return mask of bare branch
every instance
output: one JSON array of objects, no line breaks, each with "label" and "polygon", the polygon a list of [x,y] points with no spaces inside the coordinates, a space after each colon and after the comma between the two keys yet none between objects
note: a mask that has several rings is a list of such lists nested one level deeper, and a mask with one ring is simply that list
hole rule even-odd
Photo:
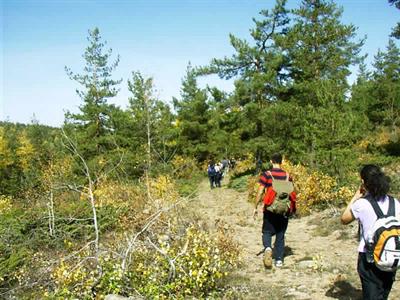
[{"label": "bare branch", "polygon": [[123,258],[121,265],[122,271],[125,272],[127,267],[129,266],[130,260],[130,254],[139,236],[148,230],[157,220],[161,215],[161,214],[170,210],[181,204],[182,202],[186,201],[191,198],[191,196],[197,191],[193,191],[190,195],[176,202],[172,205],[166,208],[161,209],[156,212],[147,219],[148,221],[139,232],[128,241],[128,245],[124,255]]},{"label": "bare branch", "polygon": [[153,247],[155,249],[166,258],[170,266],[169,274],[168,277],[168,281],[170,281],[174,278],[176,274],[175,261],[169,257],[167,253],[158,247],[153,243],[149,237],[146,238]]},{"label": "bare branch", "polygon": [[94,183],[96,183],[102,179],[102,178],[106,177],[116,169],[120,166],[123,161],[124,154],[126,153],[122,152],[122,155],[121,153],[120,158],[117,164],[116,163],[113,167],[102,174],[98,176],[97,177],[94,181]]}]

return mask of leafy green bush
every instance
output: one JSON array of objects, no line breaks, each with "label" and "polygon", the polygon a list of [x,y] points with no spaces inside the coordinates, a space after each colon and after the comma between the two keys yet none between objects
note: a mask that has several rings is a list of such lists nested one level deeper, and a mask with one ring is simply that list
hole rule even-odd
[{"label": "leafy green bush", "polygon": [[26,245],[26,237],[24,233],[27,224],[21,221],[24,215],[24,211],[19,209],[14,208],[9,210],[3,209],[0,213],[0,288],[10,288],[16,281],[16,273],[21,266],[26,263],[26,260],[29,256],[29,252]]},{"label": "leafy green bush", "polygon": [[236,190],[240,192],[244,192],[247,191],[248,185],[248,181],[251,176],[252,175],[246,175],[244,176],[231,178],[231,179],[228,184],[228,187]]}]

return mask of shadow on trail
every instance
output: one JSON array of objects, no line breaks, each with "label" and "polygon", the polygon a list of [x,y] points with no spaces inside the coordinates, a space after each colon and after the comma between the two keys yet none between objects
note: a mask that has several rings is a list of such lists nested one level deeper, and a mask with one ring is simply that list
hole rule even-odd
[{"label": "shadow on trail", "polygon": [[[284,257],[290,256],[294,254],[292,248],[288,246],[285,246],[284,251]],[[260,255],[264,254],[264,250],[266,249],[262,249],[261,251],[256,254],[256,256],[260,256]]]},{"label": "shadow on trail", "polygon": [[288,246],[285,246],[284,251],[284,256],[287,257],[293,255],[294,253],[292,248]]},{"label": "shadow on trail", "polygon": [[328,297],[331,297],[336,299],[345,300],[361,300],[362,298],[362,292],[361,290],[354,287],[348,282],[343,280],[339,281],[336,281],[332,287],[327,291],[325,295]]}]

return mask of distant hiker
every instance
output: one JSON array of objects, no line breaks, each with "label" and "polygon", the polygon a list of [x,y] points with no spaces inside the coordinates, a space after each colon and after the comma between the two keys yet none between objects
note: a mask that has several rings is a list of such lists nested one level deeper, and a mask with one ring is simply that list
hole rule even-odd
[{"label": "distant hiker", "polygon": [[224,159],[221,161],[222,165],[222,177],[224,177],[227,173],[228,175],[229,167],[229,161],[226,159]]},{"label": "distant hiker", "polygon": [[[282,156],[279,152],[272,155],[271,159],[272,169],[261,174],[259,181],[259,185],[255,201],[254,218],[256,218],[258,211],[258,204],[262,201],[264,202],[263,213],[262,240],[264,248],[263,252],[264,254],[263,263],[266,268],[272,268],[272,257],[274,257],[276,267],[282,267],[284,259],[285,233],[288,226],[288,216],[296,212],[296,193],[295,193],[292,179],[288,173],[281,168]],[[272,252],[272,236],[275,235],[274,248]],[[276,191],[281,188],[284,191]]]},{"label": "distant hiker", "polygon": [[208,177],[209,177],[210,187],[212,190],[215,186],[216,188],[216,177],[217,173],[215,168],[215,164],[213,160],[211,160],[207,168]]},{"label": "distant hiker", "polygon": [[219,162],[215,164],[215,169],[216,173],[215,178],[215,186],[217,187],[221,187],[222,174],[223,170],[223,166],[221,162]]},{"label": "distant hiker", "polygon": [[230,165],[230,169],[234,170],[236,165],[236,160],[233,158],[232,157],[229,161]]},{"label": "distant hiker", "polygon": [[[387,299],[392,287],[396,273],[395,269],[398,268],[400,243],[399,232],[399,222],[395,220],[400,216],[400,202],[387,194],[390,187],[390,180],[381,170],[378,166],[369,164],[362,167],[360,173],[361,181],[361,185],[354,195],[341,216],[341,220],[343,224],[348,224],[355,220],[359,221],[361,230],[360,235],[358,262],[357,270],[361,281],[362,287],[363,299]],[[389,265],[393,264],[393,270],[387,271],[382,270],[382,266],[387,266],[387,261],[382,264],[381,260],[392,260]],[[378,228],[383,221],[388,218],[389,222]],[[374,242],[370,236],[378,237]],[[388,247],[392,247],[392,249],[385,250]],[[381,233],[385,231],[385,236]]]},{"label": "distant hiker", "polygon": [[260,173],[262,170],[262,162],[261,158],[258,158],[256,161],[256,166],[255,175],[261,174]]}]

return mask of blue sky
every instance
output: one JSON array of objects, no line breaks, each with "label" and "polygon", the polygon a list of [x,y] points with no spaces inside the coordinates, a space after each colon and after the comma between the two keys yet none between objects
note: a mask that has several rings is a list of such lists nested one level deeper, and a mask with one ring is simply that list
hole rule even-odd
[{"label": "blue sky", "polygon": [[[0,45],[1,49],[0,64],[0,120],[8,120],[14,122],[29,123],[34,116],[42,124],[57,126],[62,125],[65,110],[76,112],[82,102],[74,91],[80,87],[68,78],[63,67],[67,66],[77,73],[81,73],[84,63],[82,55],[87,44],[86,40],[88,29],[99,28],[103,39],[107,41],[107,46],[113,49],[113,57],[119,54],[121,59],[119,66],[114,74],[114,79],[123,78],[119,95],[111,101],[125,109],[128,102],[127,80],[131,77],[131,71],[139,71],[146,76],[152,76],[160,99],[169,102],[173,96],[178,97],[182,79],[189,61],[195,66],[207,64],[214,57],[222,57],[233,53],[228,38],[229,33],[249,40],[249,29],[253,27],[252,17],[256,17],[261,9],[270,9],[276,1],[270,0],[145,0],[118,1],[104,0],[98,1],[84,0],[0,0]],[[385,49],[391,29],[400,19],[400,11],[389,5],[386,0],[337,0],[337,4],[344,7],[343,23],[357,25],[359,38],[367,34],[367,40],[363,48],[363,53],[368,53],[370,62],[379,48]],[[201,85],[215,85],[227,91],[232,91],[232,82],[220,80],[214,76],[199,80]],[[288,8],[296,7],[299,0],[288,0]]]}]

